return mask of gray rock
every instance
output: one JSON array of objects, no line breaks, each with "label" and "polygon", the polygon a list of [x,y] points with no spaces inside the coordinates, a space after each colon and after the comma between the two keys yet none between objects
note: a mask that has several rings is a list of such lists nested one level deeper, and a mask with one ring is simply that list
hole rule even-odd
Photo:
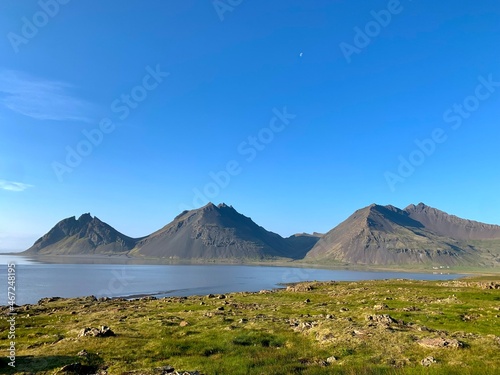
[{"label": "gray rock", "polygon": [[418,341],[417,343],[421,346],[429,348],[453,348],[455,349],[463,347],[463,344],[459,341],[455,339],[449,339],[441,337],[437,337],[439,338],[424,338]]},{"label": "gray rock", "polygon": [[107,326],[101,326],[100,330],[100,334],[98,336],[102,337],[115,336],[115,333]]},{"label": "gray rock", "polygon": [[416,306],[408,306],[410,307],[406,307],[402,309],[402,310],[406,312],[417,311],[421,311],[419,310],[421,309]]},{"label": "gray rock", "polygon": [[174,367],[170,366],[166,365],[168,366],[159,367],[154,369],[154,374],[163,375],[170,374],[174,374],[175,372],[175,371]]},{"label": "gray rock", "polygon": [[60,297],[45,297],[47,298],[43,298],[38,301],[38,305],[43,304],[51,302],[54,302],[59,300],[63,298]]},{"label": "gray rock", "polygon": [[329,364],[333,363],[337,361],[337,358],[334,356],[330,356],[332,357],[328,357],[326,360],[327,363]]},{"label": "gray rock", "polygon": [[143,301],[150,301],[157,300],[157,297],[153,296],[143,296],[145,297],[141,297],[140,300]]},{"label": "gray rock", "polygon": [[84,336],[93,337],[106,337],[115,336],[115,333],[107,326],[101,326],[101,328],[100,329],[92,327],[88,327],[84,328],[79,332],[78,337],[86,337]]},{"label": "gray rock", "polygon": [[93,374],[97,371],[95,366],[91,366],[83,365],[79,363],[74,363],[63,366],[57,373],[58,374],[67,374],[88,375]]},{"label": "gray rock", "polygon": [[370,315],[366,316],[366,320],[370,322],[378,323],[379,324],[389,326],[389,325],[394,323],[398,323],[398,321],[393,318],[389,315],[388,314],[384,314],[382,315]]},{"label": "gray rock", "polygon": [[89,353],[84,349],[82,350],[76,354],[78,355],[76,356],[87,357]]},{"label": "gray rock", "polygon": [[431,366],[432,364],[436,363],[436,361],[434,357],[432,355],[421,360],[421,362],[420,362],[422,366],[427,367]]}]

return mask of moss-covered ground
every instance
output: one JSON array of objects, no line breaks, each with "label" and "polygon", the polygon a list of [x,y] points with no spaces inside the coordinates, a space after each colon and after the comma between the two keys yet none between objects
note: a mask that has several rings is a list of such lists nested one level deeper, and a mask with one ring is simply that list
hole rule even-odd
[{"label": "moss-covered ground", "polygon": [[[0,373],[10,374],[19,373],[54,374],[67,364],[80,363],[94,369],[94,373],[111,374],[159,374],[163,366],[209,374],[480,374],[500,374],[500,276],[489,276],[449,281],[426,281],[392,280],[349,282],[313,282],[297,284],[282,290],[177,298],[97,301],[92,298],[60,299],[16,308],[16,368],[8,366],[9,338],[8,308],[2,310],[0,343],[3,353]],[[117,335],[110,337],[77,337],[84,327],[97,327],[108,325]],[[421,339],[439,337],[459,343],[459,347],[427,347],[420,344]],[[428,367],[422,365],[421,360],[430,356],[436,361]],[[84,349],[89,354],[83,357],[76,354]]]}]

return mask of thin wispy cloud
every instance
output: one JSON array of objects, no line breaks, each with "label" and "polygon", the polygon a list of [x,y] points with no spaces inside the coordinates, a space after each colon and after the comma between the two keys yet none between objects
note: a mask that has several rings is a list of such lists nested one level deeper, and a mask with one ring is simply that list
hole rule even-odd
[{"label": "thin wispy cloud", "polygon": [[47,80],[30,77],[21,72],[10,70],[0,70],[0,105],[20,114],[39,120],[76,121],[90,122],[89,115],[94,105],[73,95],[71,91],[73,87],[67,83]]},{"label": "thin wispy cloud", "polygon": [[0,179],[0,190],[12,191],[16,192],[20,192],[32,187],[34,187],[33,185],[17,182]]}]

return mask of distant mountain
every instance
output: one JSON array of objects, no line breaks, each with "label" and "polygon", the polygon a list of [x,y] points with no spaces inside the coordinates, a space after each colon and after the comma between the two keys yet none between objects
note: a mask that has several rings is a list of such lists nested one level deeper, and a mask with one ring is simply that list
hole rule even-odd
[{"label": "distant mountain", "polygon": [[234,208],[223,203],[217,206],[211,203],[201,208],[183,212],[170,223],[148,236],[136,239],[126,236],[90,214],[64,219],[57,224],[45,235],[36,241],[24,254],[29,255],[77,255],[126,254],[130,256],[176,260],[190,260],[198,262],[220,260],[254,261],[269,260],[305,260],[311,263],[321,263],[377,265],[405,265],[412,264],[500,266],[500,226],[481,223],[459,218],[423,204],[411,205],[403,210],[393,206],[382,206],[374,204],[357,211],[346,220],[325,234],[314,234],[301,233],[284,238],[257,225],[252,219],[237,212]]},{"label": "distant mountain", "polygon": [[306,255],[308,251],[312,249],[319,240],[321,238],[322,234],[315,232],[311,234],[305,233],[301,233],[295,234],[289,237],[285,238],[286,241],[294,250],[295,255],[297,259],[301,259]]},{"label": "distant mountain", "polygon": [[77,220],[74,216],[63,220],[58,223],[46,234],[35,242],[34,245],[24,252],[24,254],[39,255],[74,254],[112,254],[128,252],[135,246],[136,240],[125,235],[119,232],[107,224],[87,213],[82,215]]},{"label": "distant mountain", "polygon": [[420,222],[429,230],[441,236],[453,238],[459,240],[479,240],[500,239],[500,226],[496,225],[486,224],[474,221],[463,219],[428,206],[420,202],[418,205],[410,205],[403,210],[408,213],[409,217]]},{"label": "distant mountain", "polygon": [[500,261],[495,254],[486,254],[488,250],[469,240],[485,240],[500,239],[500,227],[464,220],[427,206],[422,203],[416,206],[410,205],[404,210],[391,206],[382,206],[374,204],[357,211],[346,220],[324,235],[304,258],[311,261],[328,261],[372,265],[407,264],[476,265]]},{"label": "distant mountain", "polygon": [[268,231],[254,223],[251,219],[239,213],[231,206],[224,204],[215,205],[210,203],[202,208],[184,212],[179,215],[170,223],[161,229],[138,242],[131,255],[175,259],[197,259],[201,260],[220,259],[235,259],[260,260],[274,258],[302,258],[311,246],[286,240],[277,234]]},{"label": "distant mountain", "polygon": [[84,214],[79,218],[71,217],[61,221],[23,254],[30,255],[84,255],[107,254],[127,254],[132,256],[170,259],[175,260],[209,260],[222,259],[245,260],[286,259],[302,259],[318,240],[317,235],[295,235],[285,239],[277,234],[268,231],[254,223],[251,219],[239,213],[232,207],[225,204],[215,205],[210,203],[201,208],[183,212],[166,226],[148,236],[137,239],[126,236],[90,214]]}]

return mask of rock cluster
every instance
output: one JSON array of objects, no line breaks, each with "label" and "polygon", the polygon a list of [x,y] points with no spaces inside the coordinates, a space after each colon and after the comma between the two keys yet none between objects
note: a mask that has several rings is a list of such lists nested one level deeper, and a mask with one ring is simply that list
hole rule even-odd
[{"label": "rock cluster", "polygon": [[422,366],[427,367],[431,366],[432,364],[436,363],[436,361],[434,357],[432,355],[421,360],[421,362],[420,362]]},{"label": "rock cluster", "polygon": [[115,333],[107,326],[101,326],[100,328],[88,327],[84,328],[79,332],[78,337],[83,337],[87,336],[94,337],[104,337],[115,336]]},{"label": "rock cluster", "polygon": [[43,298],[38,301],[38,305],[42,305],[43,304],[57,301],[63,299],[60,297],[45,297],[47,298]]},{"label": "rock cluster", "polygon": [[154,374],[163,375],[203,375],[198,371],[185,371],[175,370],[175,368],[171,366],[162,366],[164,367],[155,368],[154,370]]},{"label": "rock cluster", "polygon": [[312,290],[313,289],[308,286],[299,285],[295,286],[287,286],[286,291],[289,292],[294,292],[292,293],[299,292],[304,292]]},{"label": "rock cluster", "polygon": [[442,337],[437,337],[439,338],[424,338],[418,341],[418,344],[424,347],[431,348],[459,348],[463,347],[463,344],[459,341],[455,339],[451,339]]},{"label": "rock cluster", "polygon": [[477,281],[472,282],[459,280],[452,280],[454,281],[449,281],[443,282],[437,285],[448,287],[473,287],[481,289],[500,289],[500,283],[495,281],[487,282],[475,282]]},{"label": "rock cluster", "polygon": [[86,375],[95,374],[96,372],[96,367],[94,366],[83,365],[79,363],[73,363],[64,366],[56,373],[59,374],[69,374]]},{"label": "rock cluster", "polygon": [[396,324],[399,322],[393,318],[389,315],[388,314],[384,314],[382,315],[370,315],[366,316],[366,320],[369,322],[377,324],[377,325],[388,326],[391,324]]}]

